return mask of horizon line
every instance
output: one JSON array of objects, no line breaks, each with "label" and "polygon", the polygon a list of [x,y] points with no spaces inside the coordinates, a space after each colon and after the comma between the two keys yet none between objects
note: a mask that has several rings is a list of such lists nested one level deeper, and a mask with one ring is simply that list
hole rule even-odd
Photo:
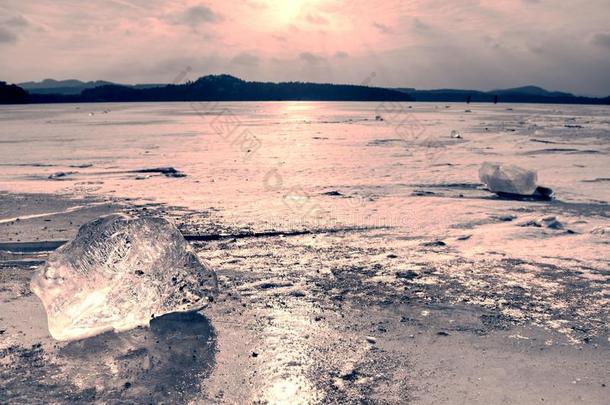
[{"label": "horizon line", "polygon": [[[68,81],[77,81],[85,84],[93,82],[106,82],[113,85],[130,86],[155,85],[159,86],[176,85],[182,85],[190,82],[194,82],[204,77],[223,76],[229,76],[245,82],[254,83],[272,83],[276,84],[287,83],[297,83],[348,86],[358,86],[387,89],[396,90],[395,89],[421,91],[440,91],[444,90],[453,91],[473,91],[485,93],[490,93],[497,91],[515,90],[530,87],[535,87],[550,93],[563,93],[571,95],[575,97],[582,97],[603,99],[610,97],[610,95],[577,94],[565,90],[549,89],[539,85],[530,83],[528,84],[515,85],[510,87],[498,87],[490,89],[455,87],[420,88],[408,86],[391,86],[371,85],[365,82],[357,83],[324,82],[312,81],[300,81],[296,80],[282,81],[249,80],[227,73],[211,73],[176,83],[174,82],[148,82],[133,83],[117,82],[110,80],[102,79],[84,80],[75,78],[57,79],[49,77],[38,80],[31,80],[11,83],[19,86],[32,83],[41,83],[48,80],[57,82]],[[184,71],[179,74],[184,74]]]}]

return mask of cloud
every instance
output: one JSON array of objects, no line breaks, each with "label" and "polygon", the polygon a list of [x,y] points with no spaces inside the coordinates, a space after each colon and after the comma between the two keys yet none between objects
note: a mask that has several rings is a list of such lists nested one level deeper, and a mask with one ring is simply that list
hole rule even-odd
[{"label": "cloud", "polygon": [[593,44],[602,47],[609,48],[610,50],[610,33],[597,33],[592,37],[591,42]]},{"label": "cloud", "polygon": [[376,22],[373,22],[373,26],[381,32],[381,33],[386,34],[390,34],[394,33],[394,30],[388,26],[384,24]]},{"label": "cloud", "polygon": [[427,24],[423,22],[418,18],[415,18],[413,21],[413,28],[418,31],[426,31],[430,29],[430,26]]},{"label": "cloud", "polygon": [[14,27],[25,27],[30,25],[29,21],[27,19],[20,15],[13,17],[5,21],[5,25],[11,26]]},{"label": "cloud", "polygon": [[257,66],[260,62],[260,58],[257,56],[246,52],[242,52],[231,59],[231,63],[234,64],[244,66],[250,66],[248,67]]},{"label": "cloud", "polygon": [[309,23],[319,25],[325,25],[329,23],[329,20],[323,16],[319,14],[316,14],[308,13],[306,17],[306,19]]},{"label": "cloud", "polygon": [[530,44],[528,48],[532,53],[541,55],[542,54],[544,53],[544,46],[534,45]]},{"label": "cloud", "polygon": [[325,58],[321,56],[308,52],[304,52],[299,55],[299,58],[307,63],[312,64],[317,64],[325,61]]},{"label": "cloud", "polygon": [[0,44],[9,44],[16,43],[20,34],[30,26],[29,20],[20,15],[19,15],[6,19],[0,22]]},{"label": "cloud", "polygon": [[192,76],[226,72],[250,80],[276,81],[285,80],[361,83],[374,70],[377,74],[372,84],[381,86],[430,88],[443,87],[498,88],[533,83],[549,88],[584,94],[610,95],[610,33],[607,26],[607,0],[574,0],[563,2],[524,0],[408,0],[385,0],[374,5],[360,0],[122,0],[88,3],[87,8],[74,0],[0,0],[0,70],[4,79],[17,82],[53,77],[57,78],[74,77],[86,80],[102,79],[118,82],[170,82],[186,65],[194,67]]},{"label": "cloud", "polygon": [[249,7],[255,10],[262,10],[268,8],[268,5],[262,2],[253,0],[244,0],[244,3]]},{"label": "cloud", "polygon": [[2,27],[0,27],[0,44],[14,43],[17,41],[17,37],[15,34],[8,30]]},{"label": "cloud", "polygon": [[190,7],[185,10],[184,11],[166,18],[167,21],[173,24],[190,26],[191,28],[195,29],[203,24],[210,23],[215,23],[222,20],[222,16],[216,13],[206,5],[202,4]]}]

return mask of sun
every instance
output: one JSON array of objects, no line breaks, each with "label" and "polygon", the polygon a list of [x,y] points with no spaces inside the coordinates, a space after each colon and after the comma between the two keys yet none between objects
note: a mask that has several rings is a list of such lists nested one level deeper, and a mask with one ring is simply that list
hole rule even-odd
[{"label": "sun", "polygon": [[307,11],[312,6],[320,2],[316,0],[268,0],[269,8],[273,14],[276,21],[284,25],[292,24],[299,16]]}]

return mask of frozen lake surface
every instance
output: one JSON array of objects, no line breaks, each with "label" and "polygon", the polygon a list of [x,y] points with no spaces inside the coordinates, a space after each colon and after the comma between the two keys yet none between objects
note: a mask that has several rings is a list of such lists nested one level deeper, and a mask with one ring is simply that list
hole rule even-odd
[{"label": "frozen lake surface", "polygon": [[[206,313],[216,330],[209,347],[217,347],[217,368],[206,382],[205,396],[197,385],[186,397],[199,399],[222,398],[219,402],[311,402],[347,398],[357,401],[377,396],[401,404],[413,353],[424,378],[434,382],[421,404],[451,398],[462,403],[492,403],[499,383],[515,403],[539,401],[538,386],[549,400],[569,403],[569,395],[601,399],[608,374],[588,369],[588,385],[571,385],[582,366],[578,359],[592,357],[595,368],[607,364],[610,263],[610,112],[609,106],[286,102],[280,103],[158,103],[5,106],[0,108],[0,192],[60,194],[72,201],[23,200],[0,194],[7,202],[0,208],[0,225],[9,230],[1,241],[68,239],[85,220],[116,209],[144,209],[176,221],[182,233],[211,237],[192,244],[197,254],[218,272],[222,295]],[[552,202],[502,200],[479,184],[479,167],[485,161],[516,165],[538,171],[538,183],[556,191]],[[40,303],[21,292],[31,276],[17,270],[7,270],[7,336],[44,343],[44,350],[55,351],[44,326],[20,335],[20,313],[40,314]],[[207,324],[200,319],[161,320],[151,331],[134,330],[126,339],[146,340],[147,333],[166,333],[162,326],[173,322]],[[480,360],[494,377],[481,383],[478,369],[469,366]],[[89,359],[79,359],[100,374],[101,382],[110,373]],[[146,391],[150,376],[132,378],[133,387]],[[440,329],[457,338],[437,345]],[[428,339],[419,346],[405,345],[421,333]],[[122,388],[97,398],[125,397]],[[380,350],[372,350],[367,335],[376,336]],[[387,376],[380,384],[364,370]],[[558,346],[539,362],[534,355]],[[123,383],[116,375],[108,381],[120,388]],[[565,351],[578,344],[591,351]],[[453,355],[453,370],[441,364]],[[184,346],[189,361],[192,335]],[[548,336],[525,327],[532,325],[548,332]],[[127,350],[133,346],[119,346],[110,355]],[[483,341],[493,350],[477,351]],[[525,377],[538,370],[534,384]],[[98,346],[96,339],[81,344]],[[195,370],[207,376],[208,368]]]},{"label": "frozen lake surface", "polygon": [[[538,183],[553,188],[558,202],[552,205],[555,212],[569,216],[568,222],[593,213],[603,213],[610,197],[610,108],[603,106],[418,104],[399,103],[154,103],[8,106],[0,109],[2,128],[0,135],[0,188],[8,191],[65,193],[72,196],[111,195],[183,206],[200,210],[218,210],[228,224],[246,229],[261,230],[343,226],[396,226],[407,234],[425,237],[446,237],[456,227],[479,222],[493,214],[522,207],[535,211],[539,205],[497,201],[479,190],[478,169],[483,161],[510,163],[538,171]],[[187,177],[172,177],[174,173],[143,173],[138,170],[171,167]],[[462,138],[451,138],[453,129],[462,134]]]},{"label": "frozen lake surface", "polygon": [[[559,256],[578,246],[578,258],[608,263],[607,245],[598,242],[608,224],[610,193],[610,108],[605,106],[538,105],[481,105],[414,103],[320,103],[307,102],[243,103],[190,103],[72,104],[12,106],[0,108],[1,131],[0,136],[0,188],[8,191],[58,193],[76,197],[99,195],[157,202],[217,213],[216,218],[229,228],[255,232],[352,227],[390,227],[390,232],[417,240],[440,240],[470,235],[458,245],[465,255],[490,249],[518,255]],[[528,203],[499,200],[481,188],[477,170],[484,161],[514,164],[538,171],[538,183],[554,189],[556,200],[550,203]],[[514,223],[538,220],[554,214],[563,225],[579,234],[538,239],[532,247],[531,227],[516,227]],[[146,171],[158,168],[174,168],[178,172],[164,172]],[[462,138],[450,136],[455,129]]]}]

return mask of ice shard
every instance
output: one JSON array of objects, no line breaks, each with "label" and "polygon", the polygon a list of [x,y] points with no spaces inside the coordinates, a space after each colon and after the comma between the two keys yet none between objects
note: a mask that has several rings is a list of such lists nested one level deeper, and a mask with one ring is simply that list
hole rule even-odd
[{"label": "ice shard", "polygon": [[487,185],[488,189],[492,192],[528,196],[533,195],[537,188],[537,173],[514,165],[508,165],[484,162],[479,171],[480,180]]},{"label": "ice shard", "polygon": [[47,314],[49,332],[56,340],[73,340],[92,336],[111,330],[122,331],[149,324],[151,319],[167,313],[199,310],[205,307],[217,293],[217,280],[214,271],[200,261],[177,228],[165,219],[153,217],[133,217],[121,214],[115,214],[97,219],[82,226],[74,239],[51,254],[46,264],[32,279],[31,289],[41,299]]}]

